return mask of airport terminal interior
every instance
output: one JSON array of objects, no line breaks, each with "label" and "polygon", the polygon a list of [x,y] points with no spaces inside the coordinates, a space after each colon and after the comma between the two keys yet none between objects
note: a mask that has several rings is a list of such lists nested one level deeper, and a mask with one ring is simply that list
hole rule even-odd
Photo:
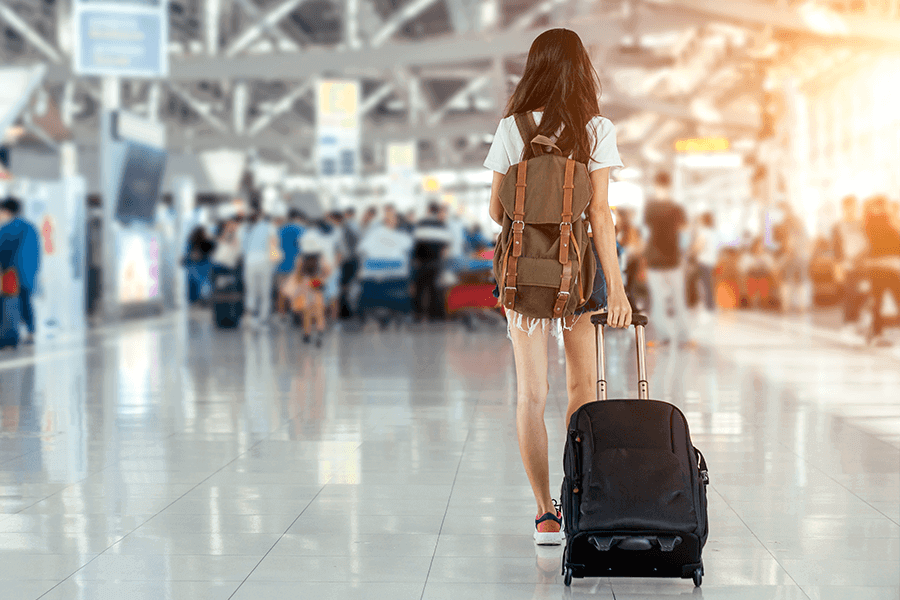
[{"label": "airport terminal interior", "polygon": [[[706,598],[712,600],[900,600],[900,168],[900,0],[0,0],[0,598],[13,600],[194,599],[486,600]],[[567,321],[516,319],[538,285],[571,303],[566,281],[528,285],[534,253],[510,263],[511,245],[547,225],[512,207],[517,188],[496,183],[553,153],[547,138],[517,157],[508,144],[531,131],[512,106],[556,119],[560,85],[573,97],[591,93],[545,71],[555,89],[529,105],[510,102],[534,87],[539,40],[574,41],[559,28],[574,31],[597,73],[600,115],[587,167],[593,182],[608,179],[608,222],[586,208],[582,241],[598,250],[594,295],[575,286],[581,310]],[[644,435],[654,406],[670,406],[689,426],[691,501],[682,488],[645,492],[666,480]],[[567,421],[570,398],[598,397],[602,387],[613,402],[585,405],[637,415],[608,438],[628,441],[584,458],[582,417]],[[528,419],[546,389],[545,421],[550,492],[560,514],[537,498],[531,452],[545,432]],[[602,346],[588,320],[608,304],[611,320],[625,301],[648,326],[604,329]],[[690,503],[691,529],[665,529],[660,513]],[[641,520],[628,518],[649,498],[669,498]],[[552,221],[555,254],[574,225]],[[587,530],[602,504],[614,526]],[[553,141],[581,157],[562,125]],[[675,416],[662,426],[675,455]],[[702,568],[691,561],[674,563],[701,546]]]}]

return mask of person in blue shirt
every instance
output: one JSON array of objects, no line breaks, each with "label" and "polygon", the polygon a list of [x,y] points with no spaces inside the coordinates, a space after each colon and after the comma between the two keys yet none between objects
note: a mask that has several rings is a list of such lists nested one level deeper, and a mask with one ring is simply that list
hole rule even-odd
[{"label": "person in blue shirt", "polygon": [[[276,289],[280,290],[285,279],[293,272],[297,258],[300,252],[300,240],[305,231],[306,218],[298,209],[291,209],[288,214],[288,219],[280,228],[279,233],[280,243],[283,259],[276,269]],[[285,298],[279,293],[279,312],[285,319],[289,312]]]},{"label": "person in blue shirt", "polygon": [[19,217],[22,202],[10,196],[0,204],[0,245],[12,252],[12,265],[18,274],[20,291],[20,306],[21,316],[28,331],[27,343],[32,343],[35,331],[35,320],[32,299],[36,278],[40,263],[40,245],[37,231],[31,224]]}]

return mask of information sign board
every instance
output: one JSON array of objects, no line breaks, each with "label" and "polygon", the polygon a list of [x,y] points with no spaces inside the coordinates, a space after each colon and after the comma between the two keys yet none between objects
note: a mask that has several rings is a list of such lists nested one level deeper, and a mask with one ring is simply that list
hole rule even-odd
[{"label": "information sign board", "polygon": [[75,0],[73,14],[75,49],[74,71],[77,75],[130,77],[135,78],[157,78],[168,76],[168,2],[161,0]]}]

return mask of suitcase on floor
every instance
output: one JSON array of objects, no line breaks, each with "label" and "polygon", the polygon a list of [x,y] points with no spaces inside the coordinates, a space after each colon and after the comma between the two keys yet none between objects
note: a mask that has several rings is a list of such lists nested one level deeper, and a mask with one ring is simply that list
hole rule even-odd
[{"label": "suitcase on floor", "polygon": [[645,315],[634,315],[638,365],[639,399],[606,400],[606,386],[604,332],[607,314],[599,314],[591,318],[597,329],[598,379],[598,402],[591,402],[578,409],[571,417],[564,456],[564,479],[562,494],[566,544],[563,560],[564,583],[569,586],[573,577],[669,577],[692,578],[696,587],[701,585],[703,570],[701,553],[708,535],[706,487],[709,481],[706,464],[702,455],[692,444],[686,419],[678,408],[666,402],[649,400],[644,341]]},{"label": "suitcase on floor", "polygon": [[219,297],[214,300],[214,307],[215,323],[219,328],[228,329],[237,328],[240,324],[241,319],[243,312],[243,302],[240,295],[232,298],[224,297]]},{"label": "suitcase on floor", "polygon": [[244,310],[243,297],[241,289],[240,275],[237,270],[228,270],[222,269],[213,277],[213,287],[212,300],[215,323],[220,328],[228,329],[238,327]]}]

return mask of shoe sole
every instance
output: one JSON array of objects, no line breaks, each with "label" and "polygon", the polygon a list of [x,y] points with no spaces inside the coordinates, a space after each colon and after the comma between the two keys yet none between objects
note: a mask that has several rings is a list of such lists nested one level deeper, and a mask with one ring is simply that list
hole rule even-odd
[{"label": "shoe sole", "polygon": [[561,545],[564,538],[564,532],[539,532],[535,531],[534,536],[534,540],[537,545],[546,546],[552,546]]}]

